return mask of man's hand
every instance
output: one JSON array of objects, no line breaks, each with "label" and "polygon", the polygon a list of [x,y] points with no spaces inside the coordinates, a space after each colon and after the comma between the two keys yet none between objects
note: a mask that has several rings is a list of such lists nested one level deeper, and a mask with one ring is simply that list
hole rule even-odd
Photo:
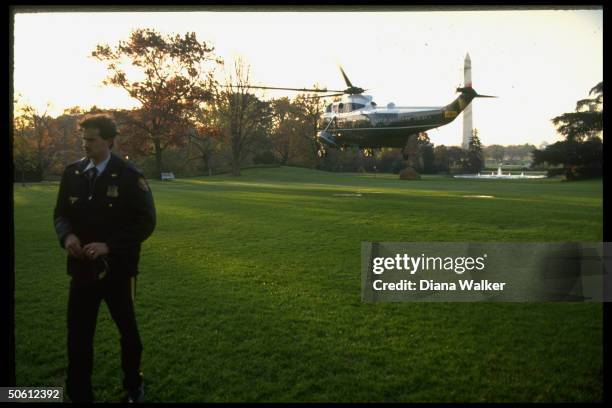
[{"label": "man's hand", "polygon": [[66,250],[72,257],[77,258],[81,258],[83,254],[82,253],[81,243],[79,238],[74,234],[71,233],[66,236],[64,243],[64,246]]},{"label": "man's hand", "polygon": [[97,257],[109,254],[109,249],[106,243],[93,242],[88,244],[83,247],[83,255],[88,259],[93,260],[97,259]]}]

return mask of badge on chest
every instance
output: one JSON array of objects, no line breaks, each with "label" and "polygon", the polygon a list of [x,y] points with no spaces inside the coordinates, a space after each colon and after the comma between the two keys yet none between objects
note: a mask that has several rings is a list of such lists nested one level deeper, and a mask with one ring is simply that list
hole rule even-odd
[{"label": "badge on chest", "polygon": [[109,185],[107,188],[107,194],[106,192],[107,197],[112,197],[114,198],[119,197],[119,190],[117,185]]}]

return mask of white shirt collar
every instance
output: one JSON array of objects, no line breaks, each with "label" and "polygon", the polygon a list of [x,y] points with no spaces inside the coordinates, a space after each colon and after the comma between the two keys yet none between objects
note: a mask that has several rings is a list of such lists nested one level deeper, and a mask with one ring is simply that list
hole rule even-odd
[{"label": "white shirt collar", "polygon": [[[111,154],[109,153],[108,157],[97,165],[96,167],[98,171],[98,175],[100,175],[105,169],[111,157]],[[94,167],[93,161],[90,159],[89,163],[83,171],[85,172],[91,168]]]}]

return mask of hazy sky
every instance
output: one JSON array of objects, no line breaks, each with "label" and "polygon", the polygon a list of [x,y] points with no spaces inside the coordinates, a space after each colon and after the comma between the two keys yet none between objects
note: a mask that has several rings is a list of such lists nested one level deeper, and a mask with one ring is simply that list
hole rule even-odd
[{"label": "hazy sky", "polygon": [[[44,111],[47,101],[52,104],[50,112],[53,116],[70,106],[130,107],[138,105],[123,90],[100,84],[108,72],[103,64],[89,56],[98,43],[114,45],[136,28],[152,28],[163,33],[196,32],[198,39],[212,44],[229,67],[236,56],[241,56],[251,65],[251,77],[254,84],[274,86],[309,87],[316,83],[331,89],[346,88],[337,66],[343,66],[353,84],[367,89],[379,106],[392,102],[399,106],[445,105],[455,97],[454,89],[463,82],[463,62],[467,51],[471,55],[473,87],[481,94],[497,95],[500,99],[478,99],[473,102],[473,122],[484,145],[553,142],[560,139],[550,121],[553,116],[574,110],[576,101],[588,96],[588,91],[603,78],[602,10],[449,11],[325,12],[256,12],[252,12],[125,12],[31,13],[15,15],[14,72],[14,89],[23,95],[23,100]],[[428,132],[434,144],[461,145],[462,116],[450,124]],[[262,97],[295,96],[289,92],[267,91]]]}]

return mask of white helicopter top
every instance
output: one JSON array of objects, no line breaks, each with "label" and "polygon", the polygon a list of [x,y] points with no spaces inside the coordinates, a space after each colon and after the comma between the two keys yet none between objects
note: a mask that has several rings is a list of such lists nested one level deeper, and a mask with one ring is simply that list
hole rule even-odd
[{"label": "white helicopter top", "polygon": [[369,114],[389,114],[410,113],[440,109],[442,107],[436,106],[397,106],[392,102],[388,103],[385,107],[380,107],[373,101],[373,97],[369,95],[358,94],[356,95],[343,95],[342,100],[331,103],[327,105],[325,111],[322,116],[324,118],[331,118],[339,116],[351,116],[349,115],[342,115],[347,113],[354,114],[359,114],[367,112]]}]

